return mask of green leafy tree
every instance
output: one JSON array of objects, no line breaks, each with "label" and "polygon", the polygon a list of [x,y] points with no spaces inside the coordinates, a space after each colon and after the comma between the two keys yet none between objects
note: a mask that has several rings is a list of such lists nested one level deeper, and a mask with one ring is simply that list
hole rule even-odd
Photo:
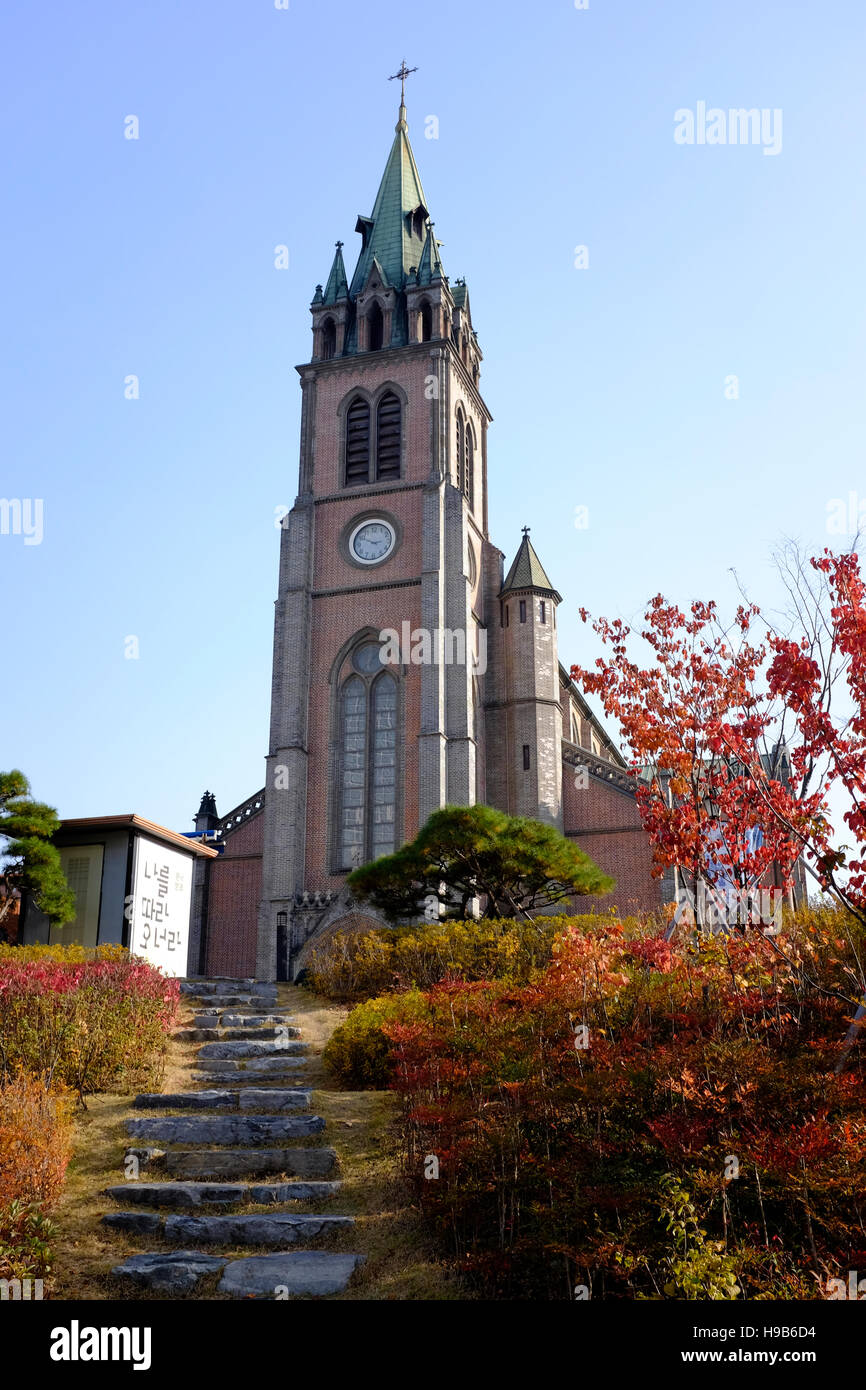
[{"label": "green leafy tree", "polygon": [[56,810],[31,798],[29,782],[19,770],[0,773],[0,841],[5,840],[3,873],[0,877],[0,928],[11,910],[16,894],[28,892],[53,925],[60,925],[73,919],[76,913],[75,896],[69,888],[61,864],[59,853],[51,838],[60,824]]},{"label": "green leafy tree", "polygon": [[472,900],[478,898],[484,901],[484,917],[529,917],[532,913],[574,896],[610,892],[615,885],[581,849],[550,825],[534,820],[514,817],[478,803],[469,807],[444,807],[432,814],[414,841],[394,853],[355,870],[348,879],[350,891],[359,898],[370,902],[393,921],[438,913],[437,899],[446,901],[450,916],[464,918],[470,915]]}]

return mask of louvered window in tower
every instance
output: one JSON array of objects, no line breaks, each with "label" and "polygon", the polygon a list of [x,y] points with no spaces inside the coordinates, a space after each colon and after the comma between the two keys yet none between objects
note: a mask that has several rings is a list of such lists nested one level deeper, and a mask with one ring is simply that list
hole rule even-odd
[{"label": "louvered window in tower", "polygon": [[322,327],[321,353],[323,360],[333,360],[336,350],[336,327],[334,322],[331,318],[327,318]]},{"label": "louvered window in tower", "polygon": [[347,487],[366,484],[369,480],[370,446],[370,408],[365,400],[358,398],[353,401],[348,410],[346,418],[346,443],[345,478]]},{"label": "louvered window in tower", "polygon": [[462,411],[458,410],[456,421],[456,485],[462,492],[465,466],[465,457],[466,437],[465,426]]},{"label": "louvered window in tower", "polygon": [[377,461],[376,474],[377,480],[395,479],[400,477],[401,446],[401,405],[397,396],[392,392],[388,392],[380,399],[377,410],[377,438],[376,457]]},{"label": "louvered window in tower", "polygon": [[382,310],[378,303],[374,303],[367,317],[367,346],[369,351],[378,351],[384,346],[384,320]]},{"label": "louvered window in tower", "polygon": [[433,334],[433,318],[432,307],[429,301],[425,300],[421,306],[420,315],[420,340],[423,342],[431,341]]}]

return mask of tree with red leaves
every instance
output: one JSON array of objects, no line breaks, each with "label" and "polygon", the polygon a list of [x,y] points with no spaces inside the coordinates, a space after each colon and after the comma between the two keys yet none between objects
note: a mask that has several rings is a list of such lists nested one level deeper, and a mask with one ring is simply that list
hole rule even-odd
[{"label": "tree with red leaves", "polygon": [[[650,602],[641,635],[654,659],[644,667],[629,657],[634,634],[622,620],[597,619],[592,626],[612,654],[590,670],[574,665],[571,674],[618,721],[631,754],[639,809],[653,848],[655,875],[675,866],[695,900],[695,920],[701,925],[699,888],[707,881],[749,892],[772,871],[789,891],[800,859],[822,888],[866,928],[866,590],[856,554],[824,554],[788,569],[799,631],[780,633],[771,626],[757,645],[751,635],[764,618],[755,604],[741,604],[730,628],[723,627],[715,603],[693,602],[688,615],[659,595]],[[848,1045],[866,1018],[864,979],[857,978],[854,998],[849,980],[835,992],[857,1009]],[[855,845],[841,843],[831,818],[830,793],[846,799],[845,823]]]}]

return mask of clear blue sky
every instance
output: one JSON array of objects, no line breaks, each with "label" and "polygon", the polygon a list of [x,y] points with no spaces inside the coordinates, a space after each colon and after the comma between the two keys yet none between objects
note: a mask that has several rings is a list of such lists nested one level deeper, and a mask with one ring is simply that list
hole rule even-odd
[{"label": "clear blue sky", "polygon": [[[293,504],[297,479],[299,391],[293,365],[310,357],[309,302],[341,237],[354,266],[356,214],[369,214],[393,134],[399,85],[385,80],[403,58],[420,69],[407,85],[410,131],[449,276],[466,276],[485,361],[481,386],[495,419],[490,436],[491,537],[512,557],[524,522],[561,593],[560,657],[566,664],[595,655],[576,608],[634,618],[652,593],[735,601],[732,565],[758,598],[773,601],[770,549],[784,533],[823,546],[828,500],[866,489],[864,457],[864,153],[866,8],[857,0],[728,0],[724,2],[595,0],[582,12],[569,0],[442,0],[433,6],[350,0],[229,0],[67,4],[6,0],[2,15],[3,239],[2,497],[44,499],[43,543],[0,535],[4,654],[0,766],[18,765],[64,816],[134,812],[185,830],[207,786],[225,812],[264,781],[278,536],[274,508]],[[782,109],[783,150],[674,143],[674,111],[707,106]],[[289,246],[290,270],[274,269],[274,246]],[[140,377],[140,400],[124,400],[124,378]],[[589,246],[589,269],[574,269],[574,246]],[[124,139],[126,116],[139,117],[140,139]],[[439,117],[439,140],[424,139],[426,116]],[[589,529],[574,529],[574,509],[589,506]],[[139,638],[140,659],[124,659],[124,639]],[[729,375],[739,377],[739,400],[724,398]]]}]

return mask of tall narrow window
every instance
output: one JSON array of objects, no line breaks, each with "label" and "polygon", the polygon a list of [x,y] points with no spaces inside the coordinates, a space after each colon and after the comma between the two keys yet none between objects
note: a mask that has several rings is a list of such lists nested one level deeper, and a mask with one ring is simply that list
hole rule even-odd
[{"label": "tall narrow window", "polygon": [[465,431],[464,468],[462,483],[462,490],[471,508],[473,503],[474,452],[475,451],[473,430],[471,424],[467,424]]},{"label": "tall narrow window", "polygon": [[345,470],[346,486],[365,485],[369,480],[370,448],[370,409],[368,403],[359,397],[352,402],[346,416],[346,455]]},{"label": "tall narrow window", "polygon": [[367,642],[356,649],[352,658],[354,672],[343,685],[339,695],[338,734],[340,745],[339,797],[336,852],[340,868],[348,870],[392,852],[397,848],[398,688],[396,679],[387,669],[383,670],[379,643]]},{"label": "tall narrow window", "polygon": [[336,327],[333,319],[327,318],[322,327],[321,353],[323,360],[330,360],[334,358],[336,350]]},{"label": "tall narrow window", "polygon": [[401,439],[401,404],[399,398],[391,391],[381,397],[377,409],[377,434],[376,455],[377,463],[376,474],[377,480],[400,478]]},{"label": "tall narrow window", "polygon": [[526,622],[527,615],[526,604],[526,600],[522,599],[519,602],[519,617],[522,624]]},{"label": "tall narrow window", "polygon": [[465,461],[465,442],[466,436],[464,419],[462,410],[458,409],[456,419],[456,486],[462,490]]},{"label": "tall narrow window", "polygon": [[433,322],[432,307],[429,301],[425,300],[421,306],[420,315],[420,340],[423,342],[431,341],[433,334]]},{"label": "tall narrow window", "polygon": [[542,600],[540,602],[540,624],[546,624],[546,601]]},{"label": "tall narrow window", "polygon": [[371,820],[369,842],[370,859],[374,859],[393,852],[395,848],[396,752],[397,689],[395,679],[387,673],[377,677],[372,689],[372,757]]},{"label": "tall narrow window", "polygon": [[384,321],[382,310],[378,302],[375,302],[367,315],[367,346],[369,351],[377,351],[383,347]]},{"label": "tall narrow window", "polygon": [[341,861],[344,868],[356,867],[364,862],[365,834],[367,693],[363,680],[352,676],[343,687],[341,703],[342,774],[341,837]]},{"label": "tall narrow window", "polygon": [[524,744],[522,749],[523,755],[523,770],[530,770],[530,746],[525,744]]}]

